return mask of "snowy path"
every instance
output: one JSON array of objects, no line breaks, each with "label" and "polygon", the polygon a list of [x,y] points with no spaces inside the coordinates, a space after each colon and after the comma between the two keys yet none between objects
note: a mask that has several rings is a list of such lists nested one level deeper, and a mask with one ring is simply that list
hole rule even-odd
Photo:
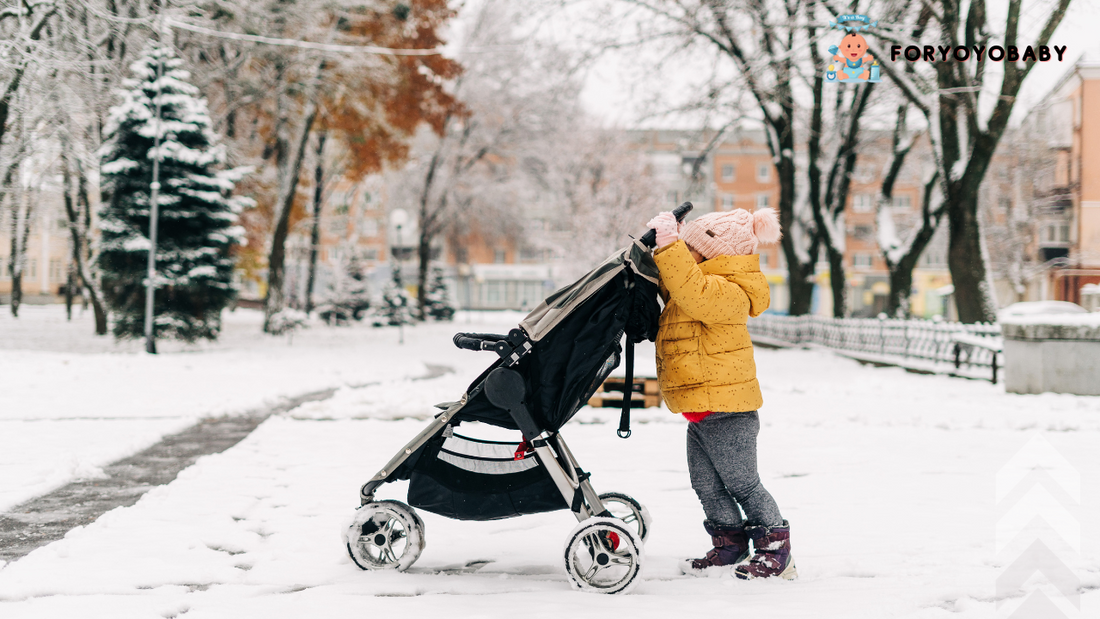
[{"label": "snowy path", "polygon": [[[757,351],[765,398],[760,445],[762,477],[790,521],[800,580],[792,583],[689,579],[678,574],[677,560],[706,549],[701,512],[687,481],[682,422],[662,410],[645,411],[629,442],[614,437],[614,412],[585,409],[563,433],[600,492],[623,491],[646,503],[655,518],[642,583],[630,597],[602,597],[571,592],[558,556],[574,519],[564,512],[486,523],[455,522],[424,513],[428,546],[411,573],[364,573],[346,559],[339,535],[356,504],[358,486],[422,426],[431,402],[452,399],[492,357],[466,352],[459,373],[416,384],[398,379],[362,389],[345,388],[329,401],[309,404],[269,420],[232,450],[202,459],[171,484],[152,491],[133,507],[111,511],[98,521],[0,570],[0,615],[6,617],[290,617],[393,613],[463,617],[600,615],[625,612],[634,617],[686,616],[697,611],[783,617],[1007,617],[1024,592],[997,593],[996,582],[1021,549],[998,549],[997,475],[1026,445],[1051,444],[1080,476],[1081,504],[1057,531],[1072,542],[1074,525],[1081,533],[1078,550],[1052,545],[1082,583],[1080,617],[1100,616],[1100,461],[1095,447],[1100,436],[1100,398],[1008,395],[989,383],[906,374],[902,370],[865,368],[821,351]],[[476,559],[490,562],[474,573],[452,573]],[[402,487],[383,487],[381,497],[403,498]]]},{"label": "snowy path", "polygon": [[[190,346],[163,341],[160,356],[143,355],[141,341],[116,343],[112,337],[94,338],[90,315],[67,322],[60,306],[25,306],[18,321],[0,311],[0,512],[73,481],[100,478],[103,466],[136,452],[205,418],[261,411],[287,399],[320,390],[425,375],[427,364],[449,365],[462,360],[462,350],[439,346],[466,323],[427,325],[406,329],[406,345],[398,346],[396,329],[313,327],[289,338],[262,335],[260,312],[244,310],[225,314],[224,334],[218,342]],[[514,315],[495,315],[478,329],[515,326]]]}]

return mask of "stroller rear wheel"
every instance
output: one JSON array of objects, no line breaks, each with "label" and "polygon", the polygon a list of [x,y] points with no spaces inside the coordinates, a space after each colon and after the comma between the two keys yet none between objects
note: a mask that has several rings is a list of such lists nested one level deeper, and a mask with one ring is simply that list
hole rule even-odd
[{"label": "stroller rear wheel", "polygon": [[345,533],[347,549],[353,561],[363,570],[383,570],[390,569],[402,571],[409,567],[417,560],[424,548],[424,524],[414,510],[404,503],[392,499],[369,503],[359,508]]},{"label": "stroller rear wheel", "polygon": [[623,493],[610,492],[599,495],[600,501],[612,516],[622,521],[633,529],[635,534],[644,542],[648,539],[651,526],[651,516],[647,509],[635,499]]},{"label": "stroller rear wheel", "polygon": [[644,554],[641,541],[632,529],[617,518],[595,517],[579,523],[568,538],[565,549],[566,570],[574,588],[589,592],[611,594],[628,592],[636,586]]}]

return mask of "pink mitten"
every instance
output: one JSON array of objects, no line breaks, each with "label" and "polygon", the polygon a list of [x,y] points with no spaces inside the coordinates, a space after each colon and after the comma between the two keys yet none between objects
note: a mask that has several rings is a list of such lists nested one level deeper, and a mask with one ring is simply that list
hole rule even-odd
[{"label": "pink mitten", "polygon": [[673,243],[679,238],[679,232],[681,225],[671,212],[666,211],[660,213],[647,223],[647,227],[652,228],[656,231],[656,239],[657,247],[660,248]]}]

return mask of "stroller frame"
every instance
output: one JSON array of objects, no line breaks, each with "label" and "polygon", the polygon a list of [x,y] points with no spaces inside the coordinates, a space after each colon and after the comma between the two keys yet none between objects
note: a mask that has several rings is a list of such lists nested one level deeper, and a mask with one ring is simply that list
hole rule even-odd
[{"label": "stroller frame", "polygon": [[512,369],[533,347],[523,330],[513,329],[505,338],[492,342],[490,338],[503,336],[458,334],[456,344],[464,337],[469,348],[469,340],[475,340],[479,350],[493,350],[502,357],[503,363],[458,401],[436,405],[444,410],[435,416],[432,422],[408,443],[374,476],[362,486],[360,493],[361,505],[374,501],[375,490],[384,484],[391,474],[431,439],[450,431],[453,418],[466,404],[468,400],[484,389],[491,402],[507,410],[532,448],[539,464],[545,469],[579,522],[596,516],[611,517],[589,480],[590,474],[583,470],[558,431],[543,431],[539,429],[523,401],[524,387],[521,377]]},{"label": "stroller frame", "polygon": [[[642,505],[629,496],[617,493],[598,494],[559,431],[573,416],[620,361],[620,339],[626,335],[626,373],[633,374],[633,344],[657,337],[658,271],[651,255],[656,233],[651,230],[574,283],[555,292],[506,335],[458,333],[453,344],[462,349],[497,352],[499,359],[470,385],[459,401],[436,405],[443,410],[360,488],[360,506],[344,534],[351,559],[364,570],[408,569],[424,549],[424,524],[413,507],[458,520],[488,520],[569,508],[579,523],[568,536],[564,555],[566,571],[574,588],[599,593],[626,593],[638,583],[650,516]],[[453,428],[463,421],[479,421],[505,428],[518,429],[524,438],[512,456],[511,443],[476,439],[455,434]],[[386,482],[410,479],[408,504],[393,500],[375,500],[375,491]],[[625,399],[617,435],[629,437],[629,399]],[[680,221],[692,207],[686,202],[672,213]]]}]

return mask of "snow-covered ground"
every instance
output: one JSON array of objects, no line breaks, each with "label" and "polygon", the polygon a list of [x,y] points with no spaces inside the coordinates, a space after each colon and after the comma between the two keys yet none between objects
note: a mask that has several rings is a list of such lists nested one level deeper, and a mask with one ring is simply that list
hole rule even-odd
[{"label": "snow-covered ground", "polygon": [[[449,334],[481,316],[461,317],[457,323],[405,329],[405,343],[399,346],[397,329],[312,327],[289,337],[269,337],[260,332],[262,317],[258,311],[243,310],[225,314],[223,335],[218,342],[187,346],[173,341],[160,342],[158,356],[145,355],[143,341],[116,342],[112,336],[95,337],[90,315],[75,315],[72,322],[66,321],[61,306],[23,306],[19,320],[13,319],[5,306],[0,313],[0,511],[73,480],[101,475],[99,468],[190,425],[200,418],[260,410],[286,398],[329,388],[385,382],[427,374],[426,364],[449,366],[470,360],[449,344]],[[517,314],[489,314],[485,320],[494,326],[515,325]]]},{"label": "snow-covered ground", "polygon": [[[82,422],[69,433],[112,443],[118,453],[140,444],[137,433],[122,442],[120,423],[153,423],[155,415],[180,419],[250,408],[292,392],[343,385],[334,397],[271,418],[240,444],[224,453],[203,458],[175,481],[0,570],[0,617],[337,617],[394,613],[456,617],[615,615],[650,617],[709,615],[788,617],[1007,617],[1036,589],[1047,593],[1067,617],[1100,617],[1100,398],[1050,395],[1017,396],[989,383],[869,368],[825,351],[756,350],[766,404],[761,410],[760,471],[790,523],[799,581],[753,582],[680,576],[677,561],[707,550],[702,512],[687,481],[682,420],[660,409],[636,413],[635,435],[626,442],[615,437],[616,411],[584,409],[563,433],[600,492],[622,491],[645,503],[655,518],[641,583],[631,596],[594,596],[570,591],[560,556],[573,516],[560,512],[487,523],[455,522],[424,513],[428,547],[409,573],[363,573],[348,560],[339,536],[358,502],[358,487],[423,426],[434,402],[454,399],[493,355],[458,351],[449,342],[454,330],[501,331],[515,316],[409,328],[402,348],[393,330],[315,328],[297,336],[292,346],[242,334],[200,353],[172,353],[153,359],[137,354],[0,352],[4,371],[14,371],[24,419],[84,417],[73,421],[9,421],[11,431],[60,449],[73,442],[51,429]],[[1042,538],[1079,583],[1080,608],[1065,602],[1045,579],[1025,573],[1023,588],[1006,586],[1034,533]],[[85,405],[66,413],[54,407],[81,399],[22,385],[59,376],[58,385],[83,379]],[[456,373],[416,382],[426,363],[450,365]],[[1028,503],[1045,519],[1020,521],[1012,506]],[[0,488],[21,484],[16,468],[0,468]],[[639,350],[639,373],[652,371],[651,348]],[[1020,483],[1019,470],[1042,469],[1035,486]],[[109,460],[77,459],[71,475]],[[380,497],[404,499],[402,486],[382,488]],[[477,572],[461,568],[476,559],[489,562]],[[1028,502],[1028,488],[1051,496]],[[0,442],[23,444],[5,429]],[[7,392],[0,416],[11,419]]]}]

